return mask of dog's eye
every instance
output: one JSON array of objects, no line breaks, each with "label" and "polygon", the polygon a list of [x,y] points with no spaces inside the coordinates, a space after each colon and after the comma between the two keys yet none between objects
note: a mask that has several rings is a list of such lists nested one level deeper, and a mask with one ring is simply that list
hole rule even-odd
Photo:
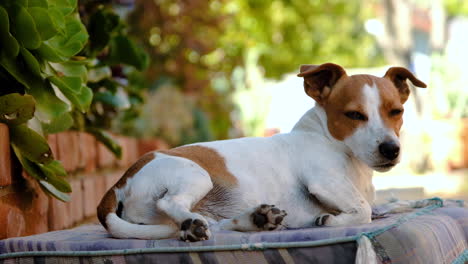
[{"label": "dog's eye", "polygon": [[390,111],[389,114],[391,116],[396,116],[400,115],[403,111],[402,109],[394,109]]},{"label": "dog's eye", "polygon": [[348,111],[350,112],[346,112],[345,115],[346,116],[351,119],[354,120],[356,120],[367,121],[368,119],[365,115],[359,112],[355,111]]}]

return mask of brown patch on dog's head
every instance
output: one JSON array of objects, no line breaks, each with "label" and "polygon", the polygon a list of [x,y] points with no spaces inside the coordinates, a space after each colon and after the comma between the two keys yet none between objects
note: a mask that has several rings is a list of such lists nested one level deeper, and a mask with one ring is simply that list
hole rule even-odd
[{"label": "brown patch on dog's head", "polygon": [[184,146],[168,150],[160,151],[161,153],[169,155],[174,156],[182,157],[190,160],[196,163],[208,172],[213,182],[222,186],[228,187],[237,185],[237,180],[233,174],[228,170],[225,163],[225,159],[215,150],[211,148],[199,145],[190,145],[188,146]]},{"label": "brown patch on dog's head", "polygon": [[409,98],[410,90],[406,81],[408,78],[416,87],[426,88],[426,84],[415,77],[408,69],[401,67],[390,67],[384,76],[384,77],[392,82],[399,92],[400,97],[401,99],[401,103],[403,103]]},{"label": "brown patch on dog's head", "polygon": [[353,111],[359,112],[365,114],[365,108],[363,91],[362,91],[365,85],[371,85],[376,77],[369,75],[355,75],[341,79],[331,90],[329,95],[322,105],[327,115],[327,124],[330,134],[335,138],[339,140],[343,140],[353,133],[356,129],[365,124],[362,120],[354,120],[347,117],[345,113]]},{"label": "brown patch on dog's head", "polygon": [[304,86],[305,92],[319,104],[322,105],[327,98],[330,93],[331,88],[342,78],[347,77],[345,70],[340,66],[336,64],[330,63],[326,63],[318,66],[316,65],[303,65],[299,68],[301,72],[296,76],[300,77],[304,77]]},{"label": "brown patch on dog's head", "polygon": [[346,116],[347,112],[357,112],[366,116],[365,102],[366,98],[363,92],[364,85],[375,86],[379,89],[380,101],[381,104],[379,110],[383,121],[387,127],[393,129],[398,136],[402,123],[401,114],[403,110],[402,104],[407,100],[409,94],[409,90],[406,80],[408,79],[415,85],[419,87],[426,87],[426,85],[418,79],[410,72],[406,69],[401,67],[393,67],[389,69],[383,78],[365,74],[348,76],[342,67],[338,65],[330,63],[319,65],[302,65],[300,69],[299,77],[304,77],[304,84],[305,92],[316,101],[319,105],[323,107],[327,114],[327,124],[329,131],[333,137],[339,140],[343,140],[352,134],[359,127],[365,125],[367,120],[351,119]]},{"label": "brown patch on dog's head", "polygon": [[120,188],[124,186],[129,178],[133,177],[137,172],[149,162],[155,158],[155,152],[151,152],[144,155],[128,169],[114,186],[109,190],[105,194],[97,208],[97,215],[99,220],[104,227],[107,228],[106,219],[107,215],[112,212],[116,212],[117,208],[117,202],[118,204],[117,198],[115,192],[115,188]]}]

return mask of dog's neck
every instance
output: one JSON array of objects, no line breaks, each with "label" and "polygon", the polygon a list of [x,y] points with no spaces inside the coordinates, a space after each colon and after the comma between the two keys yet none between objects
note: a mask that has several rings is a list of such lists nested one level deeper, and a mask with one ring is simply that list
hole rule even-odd
[{"label": "dog's neck", "polygon": [[346,174],[369,202],[373,204],[374,196],[374,189],[372,183],[373,170],[360,160],[356,158],[350,148],[341,141],[337,140],[329,133],[327,122],[327,117],[324,109],[321,106],[317,105],[304,114],[293,128],[291,132],[293,135],[295,132],[310,133],[315,137],[320,135],[325,142],[329,144],[330,150],[340,153],[344,153],[346,162],[345,167],[348,168],[348,173]]}]

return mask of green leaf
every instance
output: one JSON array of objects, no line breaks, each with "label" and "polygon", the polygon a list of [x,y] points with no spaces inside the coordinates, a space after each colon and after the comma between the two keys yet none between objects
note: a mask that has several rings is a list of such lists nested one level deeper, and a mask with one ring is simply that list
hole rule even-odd
[{"label": "green leaf", "polygon": [[20,66],[21,64],[21,60],[19,60],[13,57],[6,56],[2,56],[2,54],[0,54],[0,65],[1,65],[19,82],[29,89],[34,86],[38,85],[38,83],[42,82],[41,78],[38,77],[33,74],[25,68]]},{"label": "green leaf", "polygon": [[147,55],[144,50],[140,48],[131,40],[127,36],[119,35],[111,39],[109,47],[109,63],[114,64],[119,64],[121,63],[131,65],[140,70],[144,69],[148,66],[149,60]]},{"label": "green leaf", "polygon": [[53,155],[49,146],[47,142],[43,137],[33,130],[28,127],[24,124],[14,126],[9,126],[10,138],[12,145],[17,148],[24,157],[31,161],[45,164],[50,163],[53,159]]},{"label": "green leaf", "polygon": [[69,110],[69,106],[58,98],[55,94],[49,82],[45,82],[41,79],[19,68],[15,61],[15,60],[0,55],[0,64],[14,77],[28,89],[27,93],[32,95],[36,100],[36,110],[35,115],[43,122],[50,123],[55,118],[61,115]]},{"label": "green leaf", "polygon": [[54,23],[56,29],[57,28],[60,32],[62,34],[66,34],[64,33],[65,27],[65,16],[61,13],[59,9],[54,7],[49,7],[48,11],[53,23]]},{"label": "green leaf", "polygon": [[35,101],[33,97],[29,95],[23,95],[16,93],[0,96],[0,122],[15,126],[26,122],[34,116],[35,106]]},{"label": "green leaf", "polygon": [[47,193],[64,202],[69,202],[71,198],[70,197],[70,196],[58,190],[54,186],[47,182],[42,180],[40,180],[39,183],[43,190]]},{"label": "green leaf", "polygon": [[7,56],[15,57],[18,55],[19,51],[19,45],[16,39],[11,34],[9,30],[10,27],[8,14],[6,10],[2,7],[0,5],[0,51],[1,49],[4,54],[0,54],[0,55]]},{"label": "green leaf", "polygon": [[[45,179],[44,180],[53,185],[58,191],[68,193],[72,191],[71,187],[67,181],[62,177],[58,176],[55,172],[60,169],[62,169],[60,163],[55,163],[52,167],[48,167],[49,163],[47,166],[42,165],[38,165],[41,170],[44,174],[45,175]],[[66,171],[65,174],[63,175],[66,175]]]},{"label": "green leaf", "polygon": [[36,109],[35,116],[42,122],[50,124],[54,120],[70,110],[70,107],[56,96],[51,86],[50,87],[50,83],[41,81],[36,85],[31,88],[28,92],[30,94],[36,99]]},{"label": "green leaf", "polygon": [[88,71],[85,65],[85,64],[82,63],[78,61],[66,61],[68,62],[58,63],[53,63],[49,64],[55,69],[55,71],[59,72],[59,75],[63,75],[71,77],[80,77],[82,83],[86,83],[87,81]]},{"label": "green leaf", "polygon": [[33,18],[37,29],[39,33],[42,40],[47,40],[51,38],[57,34],[58,30],[55,25],[50,16],[47,9],[46,8],[36,7],[31,7],[27,9]]},{"label": "green leaf", "polygon": [[10,7],[9,14],[11,14],[11,31],[13,35],[23,47],[30,49],[37,49],[41,44],[41,39],[34,22],[33,17],[29,13],[26,8],[18,4],[15,4]]},{"label": "green leaf", "polygon": [[56,48],[45,42],[43,42],[39,48],[37,50],[38,54],[45,60],[47,60],[53,62],[63,62],[68,60],[68,57],[62,55]]},{"label": "green leaf", "polygon": [[52,76],[48,78],[53,84],[57,86],[60,90],[70,101],[73,105],[79,109],[83,113],[87,111],[91,103],[93,95],[91,89],[83,85],[80,77],[72,77],[64,76],[60,77]]},{"label": "green leaf", "polygon": [[49,79],[52,83],[60,89],[67,97],[68,98],[67,94],[79,94],[81,88],[82,82],[80,77],[75,77],[63,76],[59,77],[55,76],[53,76],[49,77]]},{"label": "green leaf", "polygon": [[115,141],[109,133],[103,130],[96,128],[90,127],[86,127],[86,131],[94,135],[96,139],[105,145],[116,157],[120,159],[122,155],[122,149],[120,145]]},{"label": "green leaf", "polygon": [[21,55],[25,63],[28,67],[32,73],[39,77],[41,77],[41,72],[39,63],[33,54],[32,54],[26,49],[22,47],[21,46],[20,51]]},{"label": "green leaf", "polygon": [[72,13],[77,6],[77,0],[48,0],[50,6],[53,6],[59,9],[64,16],[66,16]]},{"label": "green leaf", "polygon": [[38,51],[43,57],[53,62],[62,62],[73,56],[79,52],[83,48],[87,41],[88,35],[84,26],[81,22],[79,18],[73,16],[71,17],[65,17],[65,26],[63,34],[58,34],[46,41],[44,41]]},{"label": "green leaf", "polygon": [[46,165],[39,165],[42,171],[47,171],[47,173],[57,175],[55,176],[60,176],[64,177],[67,176],[67,173],[64,168],[61,162],[57,160],[55,160],[50,163]]},{"label": "green leaf", "polygon": [[40,184],[44,191],[57,198],[63,201],[69,201],[70,197],[63,192],[71,192],[72,190],[69,184],[62,176],[66,175],[66,173],[61,165],[58,161],[53,161],[46,165],[38,164],[27,159],[17,147],[13,145],[13,150],[15,154],[20,162],[24,170],[33,178],[37,180]]},{"label": "green leaf", "polygon": [[46,8],[48,8],[48,4],[47,0],[28,0],[28,7],[40,7],[48,9]]},{"label": "green leaf", "polygon": [[74,120],[69,112],[68,112],[54,119],[49,123],[42,123],[42,127],[45,133],[49,134],[56,133],[68,130],[74,124]]}]

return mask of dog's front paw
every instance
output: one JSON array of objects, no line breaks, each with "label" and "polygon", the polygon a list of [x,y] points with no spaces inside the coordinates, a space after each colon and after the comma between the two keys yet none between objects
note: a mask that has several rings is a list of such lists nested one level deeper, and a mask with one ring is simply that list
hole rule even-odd
[{"label": "dog's front paw", "polygon": [[278,229],[281,225],[284,218],[287,214],[284,210],[280,210],[273,205],[262,204],[251,214],[251,218],[254,225],[261,229],[266,230],[274,230]]},{"label": "dog's front paw", "polygon": [[319,215],[315,220],[315,225],[318,226],[328,226],[332,225],[331,223],[334,217],[333,215],[329,214],[321,214],[323,215]]},{"label": "dog's front paw", "polygon": [[180,240],[187,242],[193,242],[206,240],[210,238],[211,234],[206,223],[203,221],[199,219],[193,219],[189,218],[182,222],[180,229]]}]

